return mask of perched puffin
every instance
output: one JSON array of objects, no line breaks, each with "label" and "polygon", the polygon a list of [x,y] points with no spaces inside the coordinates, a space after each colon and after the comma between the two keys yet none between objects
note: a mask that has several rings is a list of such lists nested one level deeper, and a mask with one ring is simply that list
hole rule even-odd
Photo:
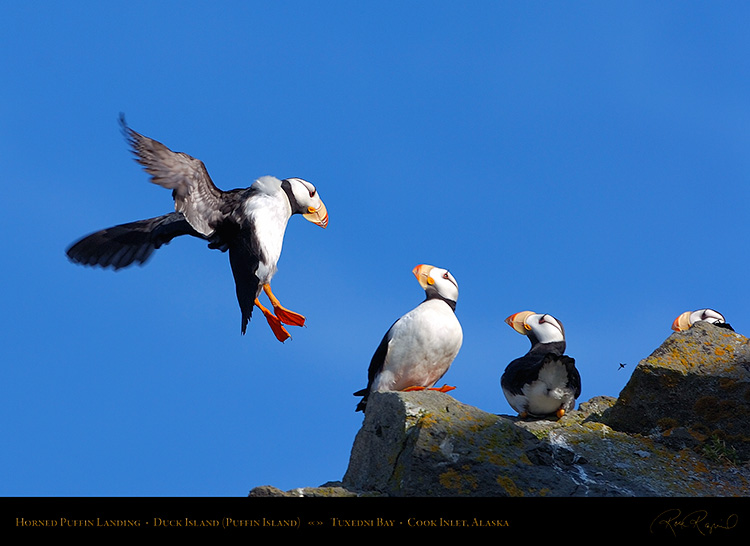
[{"label": "perched puffin", "polygon": [[431,389],[448,370],[462,345],[463,335],[461,326],[455,314],[458,291],[457,281],[447,270],[428,265],[418,265],[412,271],[426,293],[426,299],[418,306],[397,320],[386,333],[376,350],[369,365],[367,387],[353,394],[362,398],[355,410],[364,412],[370,392],[419,390],[428,389],[447,392],[455,388],[445,385],[438,389]]},{"label": "perched puffin", "polygon": [[566,412],[572,410],[581,391],[581,380],[573,358],[564,355],[566,345],[563,325],[549,314],[539,314],[529,311],[512,314],[505,322],[518,332],[529,337],[531,344],[531,348],[526,355],[512,361],[505,370],[501,378],[501,387],[511,407],[518,412],[520,417],[556,415],[559,419]]},{"label": "perched puffin", "polygon": [[[300,178],[279,179],[271,176],[262,176],[248,188],[222,191],[214,185],[202,161],[184,153],[174,152],[159,142],[140,134],[129,128],[121,115],[122,129],[138,162],[151,177],[149,181],[171,190],[175,205],[175,212],[152,218],[115,226],[91,234],[73,244],[66,252],[70,260],[83,265],[110,267],[116,270],[135,263],[144,264],[154,250],[178,236],[187,235],[207,240],[209,248],[228,251],[241,313],[241,331],[244,335],[255,305],[260,309],[278,340],[283,341],[291,337],[282,324],[301,326],[306,322],[304,316],[284,308],[272,292],[270,282],[276,272],[288,219],[295,213],[324,229],[328,223],[327,211],[314,185]],[[268,297],[274,310],[270,311],[257,300],[262,289]]]},{"label": "perched puffin", "polygon": [[673,322],[672,329],[676,331],[684,331],[690,328],[695,322],[704,321],[719,327],[725,328],[733,331],[733,329],[726,321],[722,314],[712,309],[701,309],[696,311],[687,311],[679,315]]}]

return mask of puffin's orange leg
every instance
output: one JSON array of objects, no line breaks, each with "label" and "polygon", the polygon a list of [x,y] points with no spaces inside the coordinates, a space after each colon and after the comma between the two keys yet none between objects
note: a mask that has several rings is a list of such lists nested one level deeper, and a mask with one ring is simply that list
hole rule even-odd
[{"label": "puffin's orange leg", "polygon": [[402,390],[402,392],[407,392],[425,390],[433,390],[445,393],[455,389],[456,387],[445,385],[441,386],[443,387],[437,388],[428,388],[420,386],[414,386],[408,387]]},{"label": "puffin's orange leg", "polygon": [[303,326],[306,320],[304,316],[284,308],[272,292],[270,284],[267,283],[263,285],[263,289],[270,301],[274,309],[276,315],[280,321],[286,324],[296,326]]},{"label": "puffin's orange leg", "polygon": [[281,323],[280,319],[277,317],[261,304],[256,297],[254,304],[260,309],[267,321],[277,339],[282,342],[291,337],[291,336]]},{"label": "puffin's orange leg", "polygon": [[445,393],[456,389],[456,387],[447,385],[443,385],[442,387],[438,388],[432,388],[428,390],[434,390]]},{"label": "puffin's orange leg", "polygon": [[565,409],[561,408],[557,410],[556,414],[558,418],[561,418],[565,413]]}]

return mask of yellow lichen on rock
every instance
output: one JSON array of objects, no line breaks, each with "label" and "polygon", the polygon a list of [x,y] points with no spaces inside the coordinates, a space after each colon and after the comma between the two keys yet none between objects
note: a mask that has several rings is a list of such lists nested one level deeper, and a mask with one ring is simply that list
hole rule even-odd
[{"label": "yellow lichen on rock", "polygon": [[521,497],[525,496],[524,491],[518,487],[512,479],[506,476],[497,476],[497,483],[501,486],[507,491],[510,496],[517,497]]},{"label": "yellow lichen on rock", "polygon": [[452,469],[440,474],[439,479],[440,484],[445,488],[450,490],[457,494],[464,495],[469,494],[476,489],[478,485],[477,478],[469,472],[470,468],[468,467],[464,467],[465,472],[460,472],[456,469]]}]

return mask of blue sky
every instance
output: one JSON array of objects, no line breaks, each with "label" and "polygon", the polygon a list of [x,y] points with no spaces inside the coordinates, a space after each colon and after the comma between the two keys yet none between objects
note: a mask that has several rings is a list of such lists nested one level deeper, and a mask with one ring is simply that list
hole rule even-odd
[{"label": "blue sky", "polygon": [[[365,385],[369,359],[390,323],[424,299],[410,269],[421,262],[451,269],[461,288],[457,314],[464,328],[464,346],[445,378],[457,400],[493,413],[512,414],[498,386],[505,364],[526,352],[529,343],[502,322],[509,314],[526,309],[553,314],[562,321],[583,380],[582,402],[598,395],[618,396],[634,366],[669,337],[671,321],[683,311],[713,306],[741,333],[747,333],[748,209],[750,161],[750,8],[746,3],[655,2],[148,2],[2,3],[1,12],[0,156],[3,167],[2,339],[0,496],[244,496],[253,486],[312,487],[343,476],[362,417],[352,393]],[[249,186],[258,175],[300,176],[316,184],[331,215],[327,231],[295,217],[290,221],[274,289],[284,304],[309,319],[285,345],[278,342],[258,315],[243,338],[228,258],[197,240],[179,239],[157,251],[148,265],[115,272],[70,265],[64,253],[69,244],[91,231],[168,212],[174,207],[169,192],[150,183],[130,154],[116,123],[121,111],[135,130],[203,160],[216,184],[223,189]]]}]

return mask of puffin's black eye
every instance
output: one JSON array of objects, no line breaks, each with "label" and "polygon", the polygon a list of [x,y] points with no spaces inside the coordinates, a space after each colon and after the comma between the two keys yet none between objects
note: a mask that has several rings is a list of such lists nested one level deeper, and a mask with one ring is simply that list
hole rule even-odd
[{"label": "puffin's black eye", "polygon": [[447,271],[442,277],[447,280],[448,278],[449,280],[449,275]]},{"label": "puffin's black eye", "polygon": [[316,192],[316,190],[311,190],[309,193],[310,197],[313,198]]}]

